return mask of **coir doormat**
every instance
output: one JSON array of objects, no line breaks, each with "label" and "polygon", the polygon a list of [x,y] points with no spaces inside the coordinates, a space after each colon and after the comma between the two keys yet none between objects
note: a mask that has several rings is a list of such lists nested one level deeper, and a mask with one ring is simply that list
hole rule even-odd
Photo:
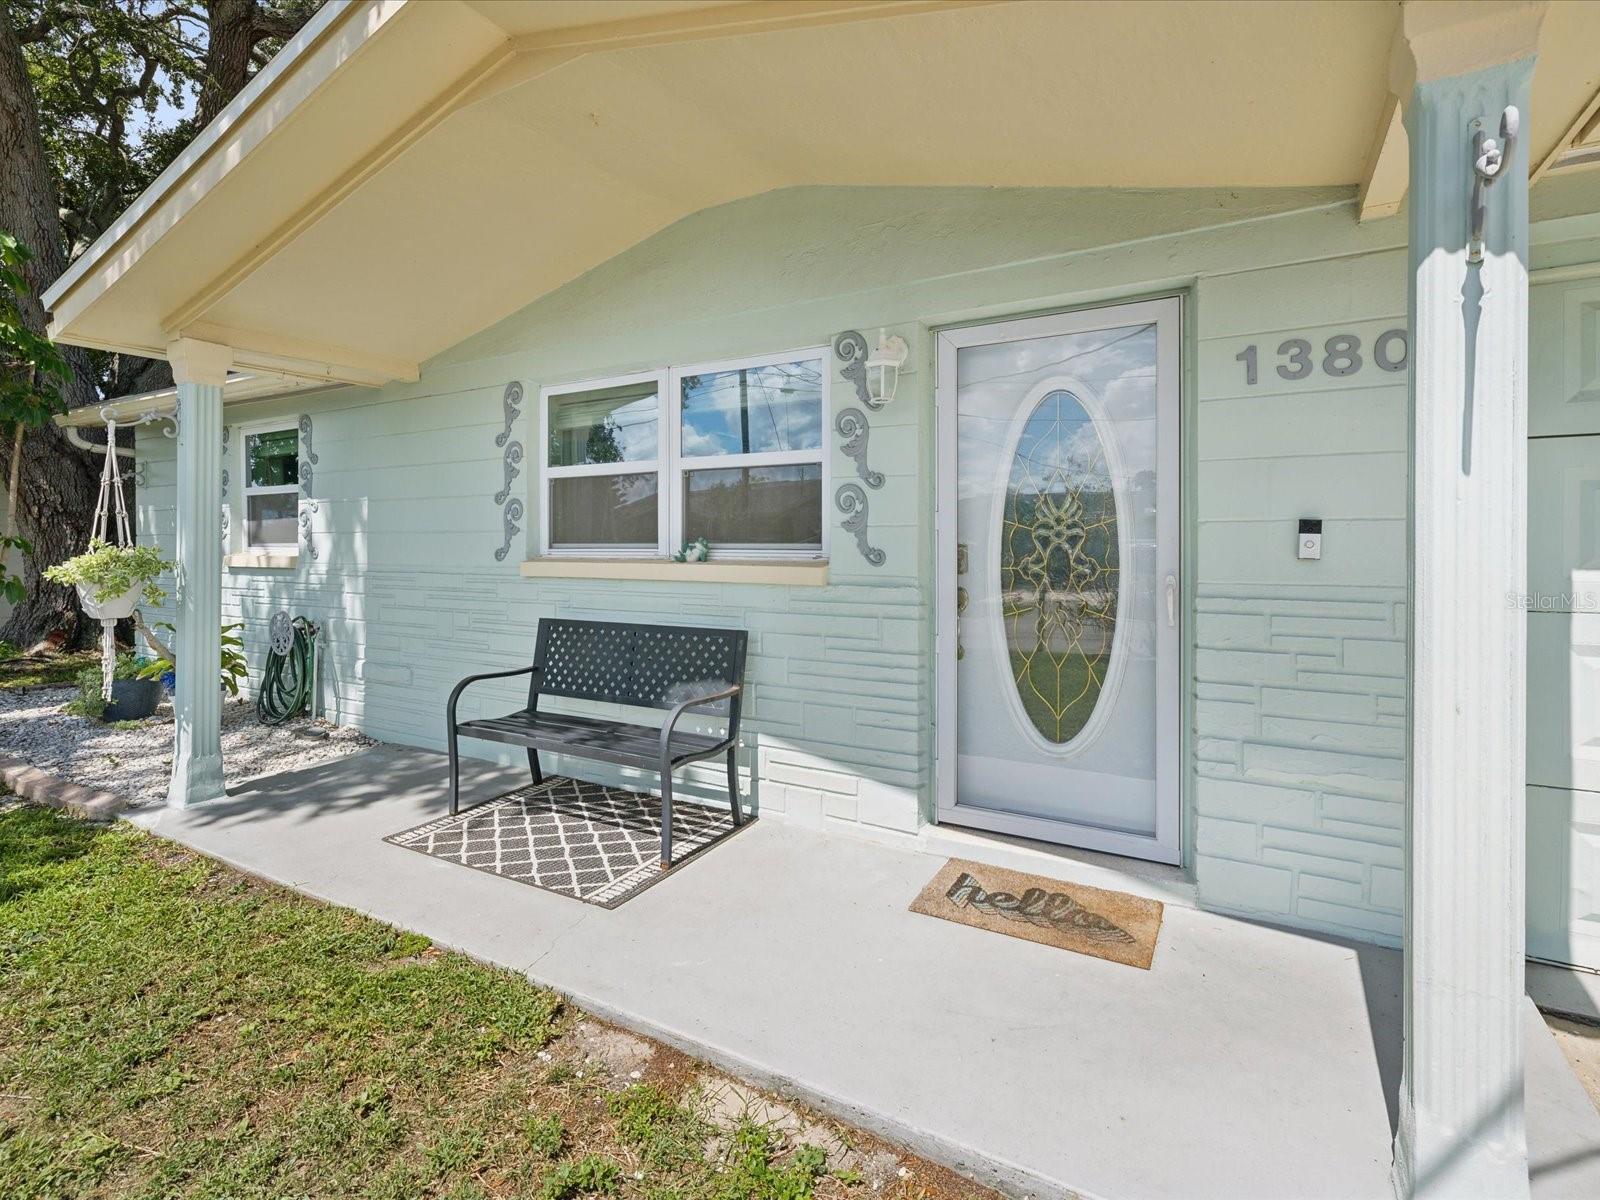
[{"label": "coir doormat", "polygon": [[[605,908],[614,908],[668,875],[660,869],[660,799],[640,793],[556,775],[539,785],[528,785],[463,811],[384,838],[386,842]],[[729,809],[679,802],[673,812],[673,869],[736,831]],[[748,814],[739,829],[755,821]]]},{"label": "coir doormat", "polygon": [[1149,970],[1163,917],[1163,904],[1126,893],[1105,890],[963,860],[949,860],[912,903],[911,911]]}]

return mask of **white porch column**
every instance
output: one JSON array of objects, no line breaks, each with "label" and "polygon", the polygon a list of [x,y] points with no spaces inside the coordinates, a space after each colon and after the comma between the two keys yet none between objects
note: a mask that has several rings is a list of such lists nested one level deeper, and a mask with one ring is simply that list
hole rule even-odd
[{"label": "white porch column", "polygon": [[[1405,1046],[1394,1181],[1399,1197],[1512,1199],[1529,1195],[1523,1095],[1524,821],[1524,615],[1511,598],[1526,589],[1526,405],[1529,92],[1541,5],[1504,6],[1487,26],[1426,30],[1411,39],[1413,83],[1408,96],[1412,463],[1412,697],[1405,920]],[[1487,196],[1486,253],[1481,265],[1468,264],[1475,127],[1498,139],[1502,111],[1510,104],[1519,108],[1522,135]],[[1472,18],[1496,14],[1495,6],[1481,6]]]},{"label": "white porch column", "polygon": [[175,747],[167,804],[181,808],[224,796],[223,767],[220,749],[221,501],[220,492],[223,385],[232,356],[228,347],[182,338],[168,345],[168,356],[178,389],[176,544],[177,579]]}]

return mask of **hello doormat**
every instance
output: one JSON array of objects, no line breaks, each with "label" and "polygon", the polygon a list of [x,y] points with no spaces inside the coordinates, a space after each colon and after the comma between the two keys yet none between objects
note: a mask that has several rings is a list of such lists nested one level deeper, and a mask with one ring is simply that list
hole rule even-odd
[{"label": "hello doormat", "polygon": [[1148,899],[963,860],[950,860],[912,902],[911,911],[1149,970],[1163,917],[1163,904]]},{"label": "hello doormat", "polygon": [[[559,776],[516,790],[452,816],[446,816],[383,839],[392,844],[609,909],[616,907],[670,874],[660,869],[660,799],[637,792]],[[679,802],[673,812],[673,872],[687,860],[736,832],[729,809]],[[740,829],[753,823],[755,817],[747,815]]]}]

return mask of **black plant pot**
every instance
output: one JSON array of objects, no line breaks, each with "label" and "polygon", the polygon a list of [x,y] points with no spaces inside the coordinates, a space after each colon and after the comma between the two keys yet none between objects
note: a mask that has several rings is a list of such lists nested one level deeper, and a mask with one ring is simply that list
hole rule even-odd
[{"label": "black plant pot", "polygon": [[136,679],[114,680],[112,698],[104,710],[102,720],[108,723],[146,718],[153,714],[161,701],[163,690],[159,680]]}]

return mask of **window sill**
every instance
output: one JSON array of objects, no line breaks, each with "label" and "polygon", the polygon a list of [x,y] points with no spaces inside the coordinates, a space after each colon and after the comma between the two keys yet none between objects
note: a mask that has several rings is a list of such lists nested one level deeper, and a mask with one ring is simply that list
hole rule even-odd
[{"label": "window sill", "polygon": [[293,551],[285,552],[269,552],[252,551],[225,555],[224,564],[230,569],[295,569],[298,564],[298,553]]},{"label": "window sill", "polygon": [[521,563],[521,575],[528,578],[572,578],[684,582],[688,581],[806,586],[825,586],[828,582],[828,560],[722,559],[692,563],[650,558],[632,559],[579,558],[553,556],[530,559]]}]

